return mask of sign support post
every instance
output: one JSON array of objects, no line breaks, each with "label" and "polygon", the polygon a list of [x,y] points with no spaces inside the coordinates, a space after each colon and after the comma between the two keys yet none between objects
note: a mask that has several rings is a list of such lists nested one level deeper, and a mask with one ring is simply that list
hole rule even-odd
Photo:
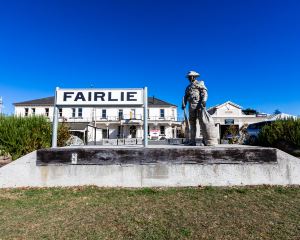
[{"label": "sign support post", "polygon": [[147,147],[148,145],[148,91],[147,87],[144,87],[144,147]]},{"label": "sign support post", "polygon": [[58,124],[58,115],[57,98],[57,90],[60,88],[56,87],[55,95],[55,99],[53,113],[53,119],[52,136],[52,148],[53,148],[57,147],[57,140]]}]

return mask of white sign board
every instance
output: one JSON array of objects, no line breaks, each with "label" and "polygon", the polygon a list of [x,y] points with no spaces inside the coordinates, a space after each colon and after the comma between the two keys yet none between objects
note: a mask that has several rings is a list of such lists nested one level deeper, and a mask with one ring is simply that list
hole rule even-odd
[{"label": "white sign board", "polygon": [[160,130],[153,129],[151,130],[150,131],[150,135],[153,136],[151,135],[155,136],[158,136],[160,131]]},{"label": "white sign board", "polygon": [[143,106],[144,110],[144,147],[148,146],[148,136],[147,132],[148,122],[148,91],[147,87],[143,88],[123,89],[64,89],[56,88],[54,109],[53,114],[52,147],[57,147],[57,140],[58,118],[58,107],[73,106],[85,106],[124,105],[122,106],[130,105]]},{"label": "white sign board", "polygon": [[56,92],[56,105],[61,106],[74,106],[79,105],[83,106],[100,105],[144,105],[143,96],[143,89],[60,89],[58,88]]}]

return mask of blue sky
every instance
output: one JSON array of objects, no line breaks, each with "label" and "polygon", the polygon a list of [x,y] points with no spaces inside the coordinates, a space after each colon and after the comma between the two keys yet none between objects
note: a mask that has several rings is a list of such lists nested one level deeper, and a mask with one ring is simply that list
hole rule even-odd
[{"label": "blue sky", "polygon": [[185,77],[186,71],[195,70],[201,73],[200,79],[204,80],[209,90],[208,106],[210,106],[230,100],[246,108],[251,107],[263,112],[271,113],[276,109],[292,114],[300,115],[300,1],[235,0],[179,1],[138,0],[58,1],[0,0],[0,94],[3,98],[5,107],[3,112],[10,113],[14,111],[11,103],[54,95],[55,86],[83,88],[93,86],[99,88],[118,87],[141,87],[148,86],[150,94],[180,106],[185,87],[188,83]]}]

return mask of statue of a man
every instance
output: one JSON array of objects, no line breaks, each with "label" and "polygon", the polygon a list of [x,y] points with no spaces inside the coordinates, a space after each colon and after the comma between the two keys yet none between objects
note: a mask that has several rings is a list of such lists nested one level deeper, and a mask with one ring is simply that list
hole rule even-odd
[{"label": "statue of a man", "polygon": [[217,130],[213,120],[209,113],[206,110],[206,103],[208,96],[207,89],[203,81],[198,81],[195,79],[201,75],[194,71],[190,71],[186,76],[190,82],[185,91],[185,94],[183,99],[182,108],[184,111],[186,106],[187,102],[189,102],[189,111],[190,141],[189,145],[196,146],[196,122],[198,118],[203,138],[204,145],[217,145],[218,143]]}]

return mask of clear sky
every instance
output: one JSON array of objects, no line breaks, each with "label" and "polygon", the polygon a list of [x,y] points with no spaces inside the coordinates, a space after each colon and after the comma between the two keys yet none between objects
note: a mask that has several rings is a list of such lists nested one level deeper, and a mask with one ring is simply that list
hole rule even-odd
[{"label": "clear sky", "polygon": [[53,95],[55,86],[83,88],[93,86],[99,88],[141,87],[148,86],[150,94],[180,106],[183,93],[188,82],[184,75],[190,70],[199,71],[209,90],[208,107],[230,100],[246,108],[251,107],[263,112],[271,113],[276,109],[292,114],[300,115],[300,1],[296,0],[223,0],[173,1],[161,0],[100,0],[96,1],[86,0],[78,1],[32,0],[0,0],[0,95],[4,98],[4,113],[13,113],[12,103]]}]

